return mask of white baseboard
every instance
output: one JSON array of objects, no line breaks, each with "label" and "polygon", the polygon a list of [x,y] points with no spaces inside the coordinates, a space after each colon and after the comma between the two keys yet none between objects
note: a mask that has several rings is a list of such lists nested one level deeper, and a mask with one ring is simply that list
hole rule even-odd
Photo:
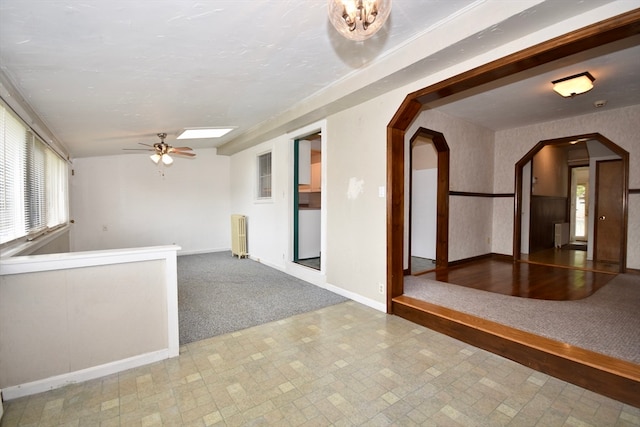
[{"label": "white baseboard", "polygon": [[10,400],[47,391],[63,387],[67,385],[86,381],[120,372],[166,359],[170,357],[168,349],[165,349],[136,356],[81,370],[55,376],[44,379],[9,387],[2,389],[3,399]]},{"label": "white baseboard", "polygon": [[213,248],[213,249],[191,250],[179,251],[177,255],[177,256],[194,255],[212,253],[220,252],[231,251],[231,248]]},{"label": "white baseboard", "polygon": [[370,299],[358,294],[351,292],[339,287],[326,283],[325,289],[352,300],[382,312],[386,313],[386,304]]},{"label": "white baseboard", "polygon": [[386,303],[382,303],[333,285],[326,282],[326,276],[318,271],[313,271],[310,269],[291,262],[289,266],[284,267],[256,258],[250,256],[249,258],[302,280],[319,287],[325,289],[349,299],[367,306],[382,312],[386,313]]}]

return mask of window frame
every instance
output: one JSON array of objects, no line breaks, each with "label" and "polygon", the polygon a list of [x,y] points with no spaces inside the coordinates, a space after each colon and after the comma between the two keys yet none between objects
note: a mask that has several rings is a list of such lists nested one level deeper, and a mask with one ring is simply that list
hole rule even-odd
[{"label": "window frame", "polygon": [[[0,186],[1,194],[0,206],[3,216],[7,215],[10,219],[2,224],[3,229],[0,235],[0,247],[5,255],[12,253],[17,247],[22,250],[32,244],[43,235],[48,235],[69,225],[69,162],[55,149],[40,137],[37,131],[27,124],[14,109],[1,98],[0,103],[1,124],[0,132],[2,155],[0,159]],[[19,133],[13,136],[10,144],[8,138],[9,126],[20,126]],[[13,158],[12,146],[18,157]],[[7,178],[10,173],[12,179]],[[5,167],[12,164],[11,168]]]},{"label": "window frame", "polygon": [[[263,202],[272,201],[274,192],[273,189],[273,151],[271,150],[261,152],[256,155],[256,201]],[[268,173],[263,173],[263,166],[262,159],[269,155],[268,165],[269,169]],[[262,191],[268,188],[269,194],[265,196]],[[263,180],[268,177],[268,186],[265,186]]]}]

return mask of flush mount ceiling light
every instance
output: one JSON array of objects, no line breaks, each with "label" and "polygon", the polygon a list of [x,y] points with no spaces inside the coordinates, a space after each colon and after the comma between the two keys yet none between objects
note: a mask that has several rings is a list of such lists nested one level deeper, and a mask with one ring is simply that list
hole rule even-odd
[{"label": "flush mount ceiling light", "polygon": [[355,41],[361,41],[369,38],[375,34],[384,24],[390,14],[391,6],[391,0],[328,0],[328,13],[330,21],[339,33],[346,38]]},{"label": "flush mount ceiling light", "polygon": [[552,81],[554,91],[564,97],[572,97],[587,92],[593,88],[593,82],[595,79],[588,71],[575,75]]},{"label": "flush mount ceiling light", "polygon": [[233,127],[227,127],[225,128],[192,128],[186,129],[177,136],[177,139],[197,139],[214,138],[218,138],[223,136],[234,129]]}]

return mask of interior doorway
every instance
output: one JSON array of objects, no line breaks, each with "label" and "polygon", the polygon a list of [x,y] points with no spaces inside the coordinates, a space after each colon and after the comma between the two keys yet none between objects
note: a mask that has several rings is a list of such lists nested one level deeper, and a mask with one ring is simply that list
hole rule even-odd
[{"label": "interior doorway", "polygon": [[588,239],[589,199],[589,166],[571,167],[570,202],[571,202],[570,211],[570,243],[577,246],[584,246],[585,251]]},{"label": "interior doorway", "polygon": [[[524,157],[516,165],[516,207],[514,219],[514,260],[559,265],[585,269],[613,272],[624,272],[626,268],[626,215],[628,192],[628,152],[600,134],[588,134],[541,141]],[[596,179],[597,171],[605,164],[615,170],[615,174],[608,169],[600,175],[609,178],[615,175],[615,179]],[[568,153],[580,149],[582,144],[587,157],[576,158]],[[544,170],[565,170],[554,177]],[[553,194],[564,187],[568,189],[567,194]],[[557,182],[557,176],[563,177],[568,183]],[[581,163],[578,167],[571,167],[571,161]],[[609,210],[599,215],[598,209],[605,209],[605,205]],[[595,220],[595,216],[604,217],[602,221]],[[528,234],[524,229],[527,219],[528,223]],[[603,196],[605,201],[597,202]],[[599,233],[599,228],[607,230]]]},{"label": "interior doorway", "polygon": [[411,146],[411,161],[410,168],[411,172],[410,183],[411,200],[410,223],[410,231],[411,274],[429,271],[434,269],[436,264],[437,186],[437,153],[431,139],[422,137],[414,140]]},{"label": "interior doorway", "polygon": [[405,262],[405,274],[418,274],[448,265],[449,172],[449,147],[442,133],[424,128],[419,128],[408,142],[407,173],[408,184],[405,188],[407,192],[406,197],[407,202],[406,213],[408,226],[405,238],[406,255]]},{"label": "interior doorway", "polygon": [[322,211],[322,134],[318,131],[304,137],[294,140],[294,185],[293,222],[294,226],[293,235],[293,262],[317,270],[321,270]]}]

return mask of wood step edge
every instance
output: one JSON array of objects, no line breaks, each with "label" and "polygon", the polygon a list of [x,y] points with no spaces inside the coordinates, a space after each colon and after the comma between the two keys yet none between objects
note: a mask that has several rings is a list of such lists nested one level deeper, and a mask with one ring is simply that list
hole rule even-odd
[{"label": "wood step edge", "polygon": [[408,306],[429,313],[483,332],[498,336],[504,339],[516,342],[522,345],[560,357],[634,381],[640,383],[640,365],[572,345],[564,343],[505,325],[445,307],[440,306],[403,295],[393,298],[393,302]]}]

